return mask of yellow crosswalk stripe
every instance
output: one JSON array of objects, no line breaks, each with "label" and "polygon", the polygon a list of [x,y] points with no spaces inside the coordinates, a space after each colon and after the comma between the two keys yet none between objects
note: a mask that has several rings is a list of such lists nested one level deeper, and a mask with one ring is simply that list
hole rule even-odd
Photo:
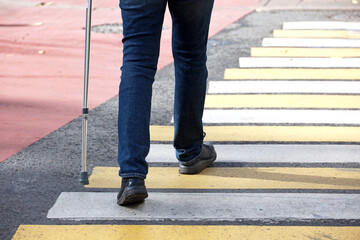
[{"label": "yellow crosswalk stripe", "polygon": [[339,109],[340,108],[349,109],[360,108],[360,96],[342,95],[301,95],[303,94],[295,95],[265,95],[267,94],[259,95],[240,95],[232,94],[230,95],[206,95],[205,108],[315,108],[335,108]]},{"label": "yellow crosswalk stripe", "polygon": [[282,47],[255,47],[251,49],[251,56],[254,57],[360,57],[360,48],[294,48],[288,47],[290,48]]},{"label": "yellow crosswalk stripe", "polygon": [[[150,167],[148,176],[146,182],[148,188],[174,189],[178,188],[189,189],[356,189],[360,189],[360,169],[354,169],[316,168],[289,168],[285,167],[281,168],[277,167],[259,168],[246,167],[242,168],[237,167],[211,168],[205,169],[202,173],[195,175],[183,175],[178,172],[178,167]],[[120,188],[120,179],[117,167],[95,167],[90,177],[90,184],[85,186],[88,188]]]},{"label": "yellow crosswalk stripe", "polygon": [[360,227],[338,227],[306,226],[229,226],[225,225],[211,226],[153,225],[56,225],[21,225],[12,240],[52,240],[56,239],[67,240],[117,240],[121,239],[132,240],[156,240],[160,239],[177,240],[197,239],[210,240],[228,239],[226,240],[251,239],[257,240],[262,239],[277,240],[282,239],[286,240],[291,239],[335,239],[358,240],[360,233]]},{"label": "yellow crosswalk stripe", "polygon": [[228,80],[251,79],[298,79],[305,80],[303,79],[330,80],[360,80],[360,69],[319,69],[303,68],[299,69],[277,68],[270,69],[268,68],[252,68],[248,69],[234,68],[230,68],[225,70],[224,79]]},{"label": "yellow crosswalk stripe", "polygon": [[284,38],[348,38],[355,39],[360,38],[360,31],[332,30],[274,30],[273,33],[273,37]]},{"label": "yellow crosswalk stripe", "polygon": [[[340,127],[318,126],[242,126],[205,126],[204,130],[207,134],[205,140],[215,142],[228,142],[226,141],[235,142],[360,142],[360,127]],[[173,126],[154,125],[150,127],[151,141],[173,141]]]},{"label": "yellow crosswalk stripe", "polygon": [[282,239],[286,240],[291,239],[335,239],[358,240],[360,233],[360,227],[324,227],[318,226],[314,227],[310,226],[230,226],[223,225],[219,226],[198,226],[154,225],[56,225],[21,225],[12,240],[52,240],[56,239],[67,240],[117,240],[121,239],[132,240],[157,240],[161,239],[176,240],[185,240],[189,239],[198,240],[205,239],[203,240],[236,239],[252,239],[256,240],[261,239]]}]

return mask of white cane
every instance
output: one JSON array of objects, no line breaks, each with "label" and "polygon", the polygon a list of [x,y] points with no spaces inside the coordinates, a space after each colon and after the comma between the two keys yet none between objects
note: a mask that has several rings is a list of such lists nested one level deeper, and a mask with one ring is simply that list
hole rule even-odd
[{"label": "white cane", "polygon": [[87,136],[88,114],[89,110],[88,109],[88,95],[89,73],[90,47],[91,20],[92,0],[87,0],[86,13],[86,18],[85,41],[85,50],[84,73],[84,86],[83,97],[82,120],[82,148],[81,163],[80,182],[84,185],[89,184],[87,168]]}]

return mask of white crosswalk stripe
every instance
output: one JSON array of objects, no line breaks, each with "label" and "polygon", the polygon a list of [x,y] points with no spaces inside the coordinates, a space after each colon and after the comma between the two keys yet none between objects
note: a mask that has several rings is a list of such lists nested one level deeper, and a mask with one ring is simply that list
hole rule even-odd
[{"label": "white crosswalk stripe", "polygon": [[239,123],[263,123],[294,124],[360,124],[360,111],[352,110],[354,111],[348,110],[204,110],[203,123],[220,123],[224,124]]},{"label": "white crosswalk stripe", "polygon": [[314,29],[331,30],[360,30],[360,23],[358,22],[351,22],[331,21],[304,21],[302,22],[285,22],[283,25],[283,29],[299,29],[310,30]]},{"label": "white crosswalk stripe", "polygon": [[239,57],[239,64],[240,68],[267,68],[265,67],[274,68],[359,68],[360,64],[360,58],[270,58],[262,57],[264,58],[258,57]]},{"label": "white crosswalk stripe", "polygon": [[[114,200],[116,197],[116,193],[85,192],[81,193],[72,192],[64,192],[59,197],[55,204],[48,212],[48,218],[55,219],[96,220],[141,220],[146,221],[169,220],[192,221],[235,221],[238,219],[251,219],[255,220],[266,219],[280,219],[284,220],[296,218],[297,219],[360,219],[360,206],[359,195],[355,194],[299,194],[259,193],[255,194],[237,193],[152,193],[152,197],[142,204],[128,208],[120,208]],[[82,200],[86,198],[86,205]]]},{"label": "white crosswalk stripe", "polygon": [[332,94],[360,94],[360,81],[297,81],[291,80],[293,81],[210,81],[209,86],[208,93],[213,94],[225,94],[236,93],[240,94],[253,93],[309,93]]},{"label": "white crosswalk stripe", "polygon": [[[360,163],[360,145],[315,145],[293,144],[216,144],[215,146],[218,156],[216,162],[225,162],[242,163],[246,162],[253,163],[333,163]],[[151,163],[178,163],[174,153],[176,152],[171,144],[152,144],[150,150],[147,161]]]},{"label": "white crosswalk stripe", "polygon": [[324,47],[335,48],[339,47],[344,48],[356,48],[360,47],[360,40],[350,39],[333,39],[313,38],[309,39],[303,38],[264,38],[262,42],[262,46],[265,47]]}]

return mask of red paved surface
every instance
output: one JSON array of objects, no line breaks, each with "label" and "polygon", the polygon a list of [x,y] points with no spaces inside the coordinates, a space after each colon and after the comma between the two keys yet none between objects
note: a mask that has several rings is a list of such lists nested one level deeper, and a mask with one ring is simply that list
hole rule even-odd
[{"label": "red paved surface", "polygon": [[[38,1],[22,0],[0,2],[0,130],[0,162],[4,160],[55,130],[81,115],[83,83],[83,68],[84,48],[85,0],[57,0],[54,5],[37,7]],[[121,34],[105,34],[92,32],[91,47],[90,84],[89,105],[93,108],[117,95],[119,81],[121,61]],[[259,0],[216,0],[212,20],[210,34],[213,35],[249,12],[258,4]],[[106,0],[102,1],[93,0],[93,8],[92,25],[121,22],[121,16],[117,1]],[[164,24],[170,28],[163,31],[161,53],[159,61],[159,69],[172,62],[170,43],[171,39],[171,18],[167,13]],[[37,22],[42,22],[41,26],[30,26]],[[40,55],[38,51],[46,51]]]}]

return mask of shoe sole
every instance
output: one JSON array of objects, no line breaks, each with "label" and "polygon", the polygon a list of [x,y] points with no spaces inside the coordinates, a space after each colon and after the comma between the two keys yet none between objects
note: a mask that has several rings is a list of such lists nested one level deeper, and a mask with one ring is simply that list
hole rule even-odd
[{"label": "shoe sole", "polygon": [[211,159],[205,160],[200,161],[196,163],[195,164],[190,166],[180,165],[179,172],[182,174],[195,174],[199,173],[207,167],[211,165],[216,159],[217,155],[214,149],[214,155]]},{"label": "shoe sole", "polygon": [[146,189],[147,188],[141,189],[133,189],[125,188],[124,192],[120,198],[118,199],[117,204],[121,206],[139,203],[145,202],[144,201],[148,196]]}]

